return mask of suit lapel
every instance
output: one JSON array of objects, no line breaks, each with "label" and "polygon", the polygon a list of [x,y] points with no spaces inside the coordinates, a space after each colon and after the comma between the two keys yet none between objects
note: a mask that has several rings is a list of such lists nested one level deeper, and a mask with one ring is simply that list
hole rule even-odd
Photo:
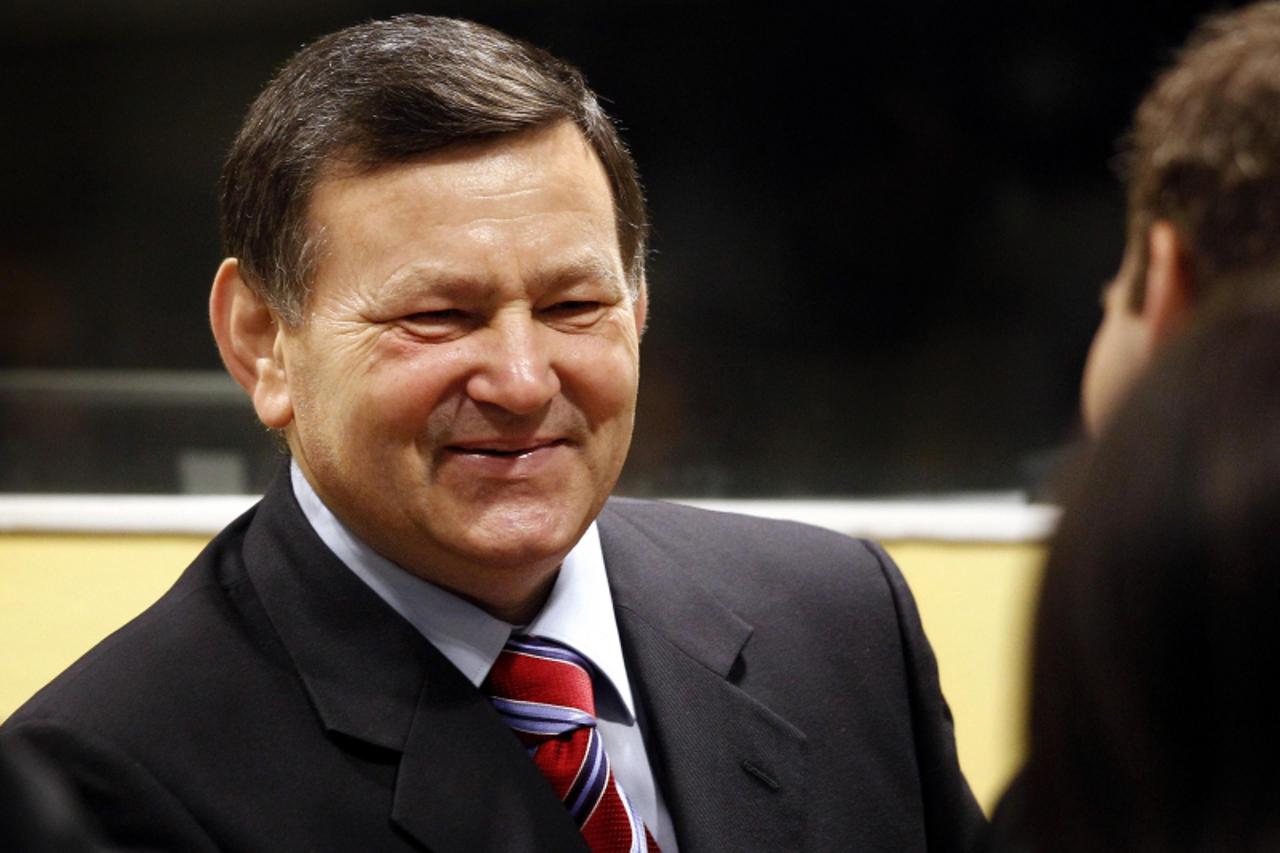
[{"label": "suit lapel", "polygon": [[745,849],[802,849],[805,832],[805,735],[734,684],[752,629],[695,582],[699,567],[682,564],[653,534],[630,522],[623,509],[612,503],[600,517],[601,537],[630,678],[635,683],[646,744],[665,800],[673,818],[682,853]]},{"label": "suit lapel", "polygon": [[246,565],[254,590],[297,672],[324,729],[340,748],[343,738],[402,754],[389,819],[425,847],[438,853],[486,851],[585,850],[580,833],[519,743],[486,700],[432,645],[347,569],[317,537],[295,502],[287,472],[277,477],[258,508],[245,540]]},{"label": "suit lapel", "polygon": [[396,824],[433,851],[499,851],[521,853],[540,851],[586,851],[585,842],[566,810],[515,737],[485,698],[445,660],[448,671],[432,674],[424,686],[409,732],[397,779],[392,817]]}]

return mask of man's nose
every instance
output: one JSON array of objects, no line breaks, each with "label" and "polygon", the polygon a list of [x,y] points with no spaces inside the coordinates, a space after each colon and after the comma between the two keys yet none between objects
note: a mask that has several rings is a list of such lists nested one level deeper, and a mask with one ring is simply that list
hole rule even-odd
[{"label": "man's nose", "polygon": [[468,380],[467,393],[473,400],[494,405],[516,414],[530,414],[545,406],[560,390],[559,378],[554,368],[547,336],[554,333],[538,324],[532,316],[517,314],[496,320],[482,335],[479,367]]}]

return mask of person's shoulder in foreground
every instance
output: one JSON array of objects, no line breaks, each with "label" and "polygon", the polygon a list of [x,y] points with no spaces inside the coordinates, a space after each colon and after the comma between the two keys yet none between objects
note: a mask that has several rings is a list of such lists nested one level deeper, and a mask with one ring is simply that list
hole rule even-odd
[{"label": "person's shoulder in foreground", "polygon": [[[1234,315],[1280,304],[1280,178],[1280,2],[1260,2],[1208,17],[1192,32],[1173,64],[1162,72],[1138,105],[1121,160],[1127,197],[1125,253],[1117,273],[1104,292],[1104,317],[1092,344],[1081,387],[1082,414],[1092,438],[1103,434],[1154,364],[1204,328]],[[1028,827],[1029,778],[1025,770],[1013,783],[994,814],[986,850],[1019,851],[1054,844],[1069,848],[1071,841],[1032,839]],[[1038,763],[1032,754],[1030,766],[1039,766],[1041,781],[1066,768],[1069,758],[1059,755]],[[1040,612],[1056,606],[1046,585]],[[1113,472],[1120,477],[1132,459]],[[1140,550],[1125,542],[1135,557]]]},{"label": "person's shoulder in foreground", "polygon": [[[0,738],[32,747],[56,763],[75,784],[75,792],[87,810],[98,817],[113,844],[123,849],[211,850],[235,847],[236,836],[218,825],[218,814],[232,818],[245,808],[280,809],[272,791],[306,802],[298,793],[307,783],[287,754],[314,724],[296,725],[307,701],[246,571],[245,537],[262,511],[256,507],[220,533],[160,600],[90,651],[14,713],[0,730]],[[343,813],[341,801],[335,801],[332,809],[306,815],[322,834],[331,815]],[[283,847],[293,847],[306,837],[282,832]],[[287,830],[290,809],[279,812],[274,829]]]}]

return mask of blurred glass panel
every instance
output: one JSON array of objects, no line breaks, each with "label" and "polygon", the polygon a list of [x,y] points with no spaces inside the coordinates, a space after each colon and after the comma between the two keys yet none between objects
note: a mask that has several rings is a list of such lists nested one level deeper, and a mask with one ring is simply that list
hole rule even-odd
[{"label": "blurred glass panel", "polygon": [[0,469],[0,491],[42,493],[250,493],[262,490],[282,456],[275,440],[257,421],[247,398],[231,378],[222,372],[137,370],[109,371],[2,370],[0,374]]},{"label": "blurred glass panel", "polygon": [[[636,440],[621,486],[630,493],[697,496],[846,495],[1032,490],[1056,449],[1074,436],[1077,382],[1097,314],[1097,291],[1120,258],[1123,198],[1107,164],[1141,90],[1208,3],[1171,0],[1158,8],[1108,2],[959,4],[928,0],[907,6],[791,3],[758,15],[741,3],[457,1],[419,8],[474,18],[543,45],[579,64],[623,127],[644,176],[654,224],[650,327],[645,340]],[[109,4],[17,0],[0,6],[3,203],[0,209],[0,489],[10,491],[139,492],[257,490],[280,462],[274,443],[220,367],[205,321],[208,286],[219,259],[214,188],[222,157],[247,105],[278,65],[304,42],[345,25],[406,10],[381,0],[286,2],[122,0]]]}]

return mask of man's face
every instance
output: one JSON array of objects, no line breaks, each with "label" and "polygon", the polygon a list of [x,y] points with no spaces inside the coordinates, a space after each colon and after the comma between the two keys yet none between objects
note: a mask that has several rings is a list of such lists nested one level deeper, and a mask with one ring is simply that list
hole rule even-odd
[{"label": "man's face", "polygon": [[287,432],[294,456],[326,504],[373,548],[412,572],[486,604],[537,577],[546,581],[598,512],[620,473],[631,437],[638,382],[638,343],[645,302],[630,297],[619,252],[610,187],[596,155],[573,125],[564,123],[353,176],[326,178],[316,189],[309,211],[311,227],[323,229],[325,245],[303,323],[280,337],[294,419]]},{"label": "man's face", "polygon": [[1136,277],[1143,274],[1139,256],[1131,239],[1117,275],[1107,286],[1103,296],[1104,316],[1091,345],[1082,382],[1081,399],[1085,425],[1090,435],[1096,436],[1149,361],[1147,339],[1149,332],[1140,314],[1130,306],[1130,295]]}]

